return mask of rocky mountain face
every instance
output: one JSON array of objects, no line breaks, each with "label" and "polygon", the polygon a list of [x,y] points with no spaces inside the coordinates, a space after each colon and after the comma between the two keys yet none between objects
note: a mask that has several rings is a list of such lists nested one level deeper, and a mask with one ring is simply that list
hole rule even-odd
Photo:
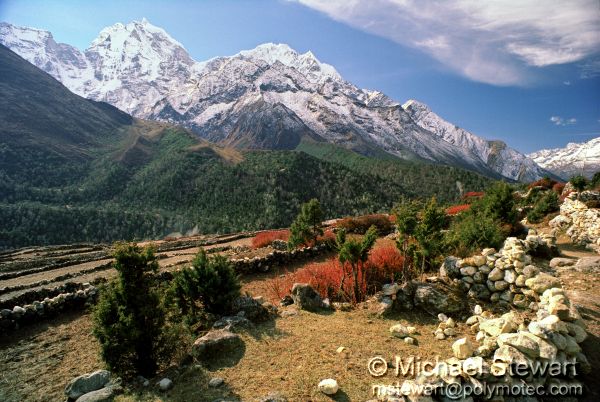
[{"label": "rocky mountain face", "polygon": [[487,140],[446,121],[434,112],[426,105],[415,100],[410,100],[402,106],[420,127],[438,136],[456,147],[457,151],[462,153],[462,158],[482,171],[490,169],[505,177],[511,178],[522,181],[531,181],[548,174],[529,157],[509,147],[502,141]]},{"label": "rocky mountain face", "polygon": [[311,52],[300,54],[286,45],[268,43],[229,57],[220,57],[202,62],[193,61],[183,46],[161,29],[144,20],[123,25],[119,23],[103,29],[88,49],[83,52],[69,45],[56,43],[49,32],[15,26],[5,23],[0,23],[0,42],[27,60],[55,77],[76,94],[98,101],[105,101],[137,117],[175,123],[189,128],[205,139],[244,148],[267,149],[294,149],[303,138],[338,144],[366,155],[384,152],[403,158],[422,160],[462,167],[493,177],[504,177],[515,180],[532,180],[547,174],[531,160],[501,142],[484,140],[445,121],[418,102],[409,101],[404,106],[379,92],[361,89],[344,80],[333,66],[320,62]]},{"label": "rocky mountain face", "polygon": [[566,180],[575,175],[583,174],[589,178],[595,173],[600,171],[600,136],[584,143],[569,143],[565,148],[547,149],[542,150],[529,154],[528,157],[532,159],[539,165]]}]

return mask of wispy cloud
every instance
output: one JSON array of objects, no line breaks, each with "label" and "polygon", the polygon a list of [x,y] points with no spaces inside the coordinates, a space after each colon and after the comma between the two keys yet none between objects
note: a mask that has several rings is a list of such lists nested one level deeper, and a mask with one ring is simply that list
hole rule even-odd
[{"label": "wispy cloud", "polygon": [[588,60],[583,63],[579,65],[580,71],[580,77],[583,79],[587,79],[594,78],[600,75],[600,58],[593,60]]},{"label": "wispy cloud", "polygon": [[550,121],[554,124],[558,126],[564,126],[576,124],[577,120],[576,118],[572,118],[566,119],[559,116],[550,116]]},{"label": "wispy cloud", "polygon": [[531,77],[532,67],[540,67],[581,61],[600,52],[600,8],[597,0],[547,0],[543,1],[525,0],[505,0],[491,1],[469,0],[444,1],[428,0],[297,0],[301,3],[324,13],[334,19],[370,33],[390,39],[400,44],[420,49],[454,71],[473,80],[498,85],[517,85],[526,83]]}]

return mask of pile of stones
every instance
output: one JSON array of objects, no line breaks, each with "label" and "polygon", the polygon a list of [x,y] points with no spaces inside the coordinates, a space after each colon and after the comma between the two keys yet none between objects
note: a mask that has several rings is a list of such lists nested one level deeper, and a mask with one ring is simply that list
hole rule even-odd
[{"label": "pile of stones", "polygon": [[[476,334],[475,341],[466,336],[454,342],[452,346],[453,357],[438,363],[432,373],[418,375],[415,380],[405,380],[400,389],[404,392],[417,389],[416,384],[426,384],[436,390],[459,384],[473,388],[493,384],[513,386],[544,386],[546,390],[551,386],[576,386],[583,390],[583,385],[576,379],[577,375],[590,372],[591,367],[580,346],[587,336],[585,325],[578,313],[561,288],[553,287],[542,292],[536,314],[531,318],[513,311],[497,317],[488,311],[484,311],[479,305],[475,306],[474,313],[466,322]],[[435,393],[432,397],[414,395],[408,395],[409,399],[438,400]],[[554,368],[535,372],[536,367]],[[447,367],[452,367],[456,370],[449,375]],[[515,366],[519,370],[515,375]]]},{"label": "pile of stones", "polygon": [[597,205],[600,204],[600,193],[596,191],[583,191],[578,198],[577,193],[571,193],[564,201],[560,208],[560,214],[549,222],[550,226],[559,230],[564,230],[573,243],[586,247],[600,254],[600,210]]},{"label": "pile of stones", "polygon": [[507,308],[511,305],[521,308],[535,308],[536,291],[540,289],[559,285],[558,279],[540,271],[536,266],[532,265],[532,258],[528,253],[542,248],[552,250],[556,248],[554,235],[544,234],[538,235],[535,230],[530,230],[525,240],[521,240],[513,237],[507,238],[501,250],[497,252],[492,248],[486,248],[478,255],[462,259],[447,257],[440,270],[441,277],[452,282],[465,291],[471,298],[493,302],[500,306]]}]

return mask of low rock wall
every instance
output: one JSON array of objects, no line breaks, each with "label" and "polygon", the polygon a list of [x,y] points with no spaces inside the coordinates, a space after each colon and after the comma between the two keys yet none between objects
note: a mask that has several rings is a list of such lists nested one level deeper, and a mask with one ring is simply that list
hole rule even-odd
[{"label": "low rock wall", "polygon": [[560,214],[549,222],[550,226],[557,229],[565,231],[573,243],[589,248],[600,254],[600,210],[597,206],[600,202],[600,193],[596,191],[583,191],[578,198],[577,193],[571,193],[564,201],[560,208]]}]

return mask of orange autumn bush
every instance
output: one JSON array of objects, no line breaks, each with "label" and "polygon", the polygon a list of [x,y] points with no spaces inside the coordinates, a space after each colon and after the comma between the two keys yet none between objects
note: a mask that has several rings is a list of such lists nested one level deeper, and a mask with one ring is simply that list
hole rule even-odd
[{"label": "orange autumn bush", "polygon": [[359,272],[358,277],[360,281],[359,285],[361,296],[361,300],[356,300],[353,293],[354,284],[349,263],[342,265],[336,257],[324,262],[308,264],[292,273],[270,280],[271,295],[273,299],[280,299],[289,294],[294,283],[308,283],[324,298],[328,298],[332,301],[351,302],[359,302],[365,300],[369,296],[380,290],[383,284],[392,282],[400,277],[403,269],[403,258],[398,250],[393,246],[383,246],[372,249],[367,261],[358,265]]},{"label": "orange autumn bush", "polygon": [[287,242],[290,236],[290,232],[287,228],[282,230],[265,231],[257,234],[252,240],[252,248],[256,249],[268,246],[275,240],[281,240]]}]

